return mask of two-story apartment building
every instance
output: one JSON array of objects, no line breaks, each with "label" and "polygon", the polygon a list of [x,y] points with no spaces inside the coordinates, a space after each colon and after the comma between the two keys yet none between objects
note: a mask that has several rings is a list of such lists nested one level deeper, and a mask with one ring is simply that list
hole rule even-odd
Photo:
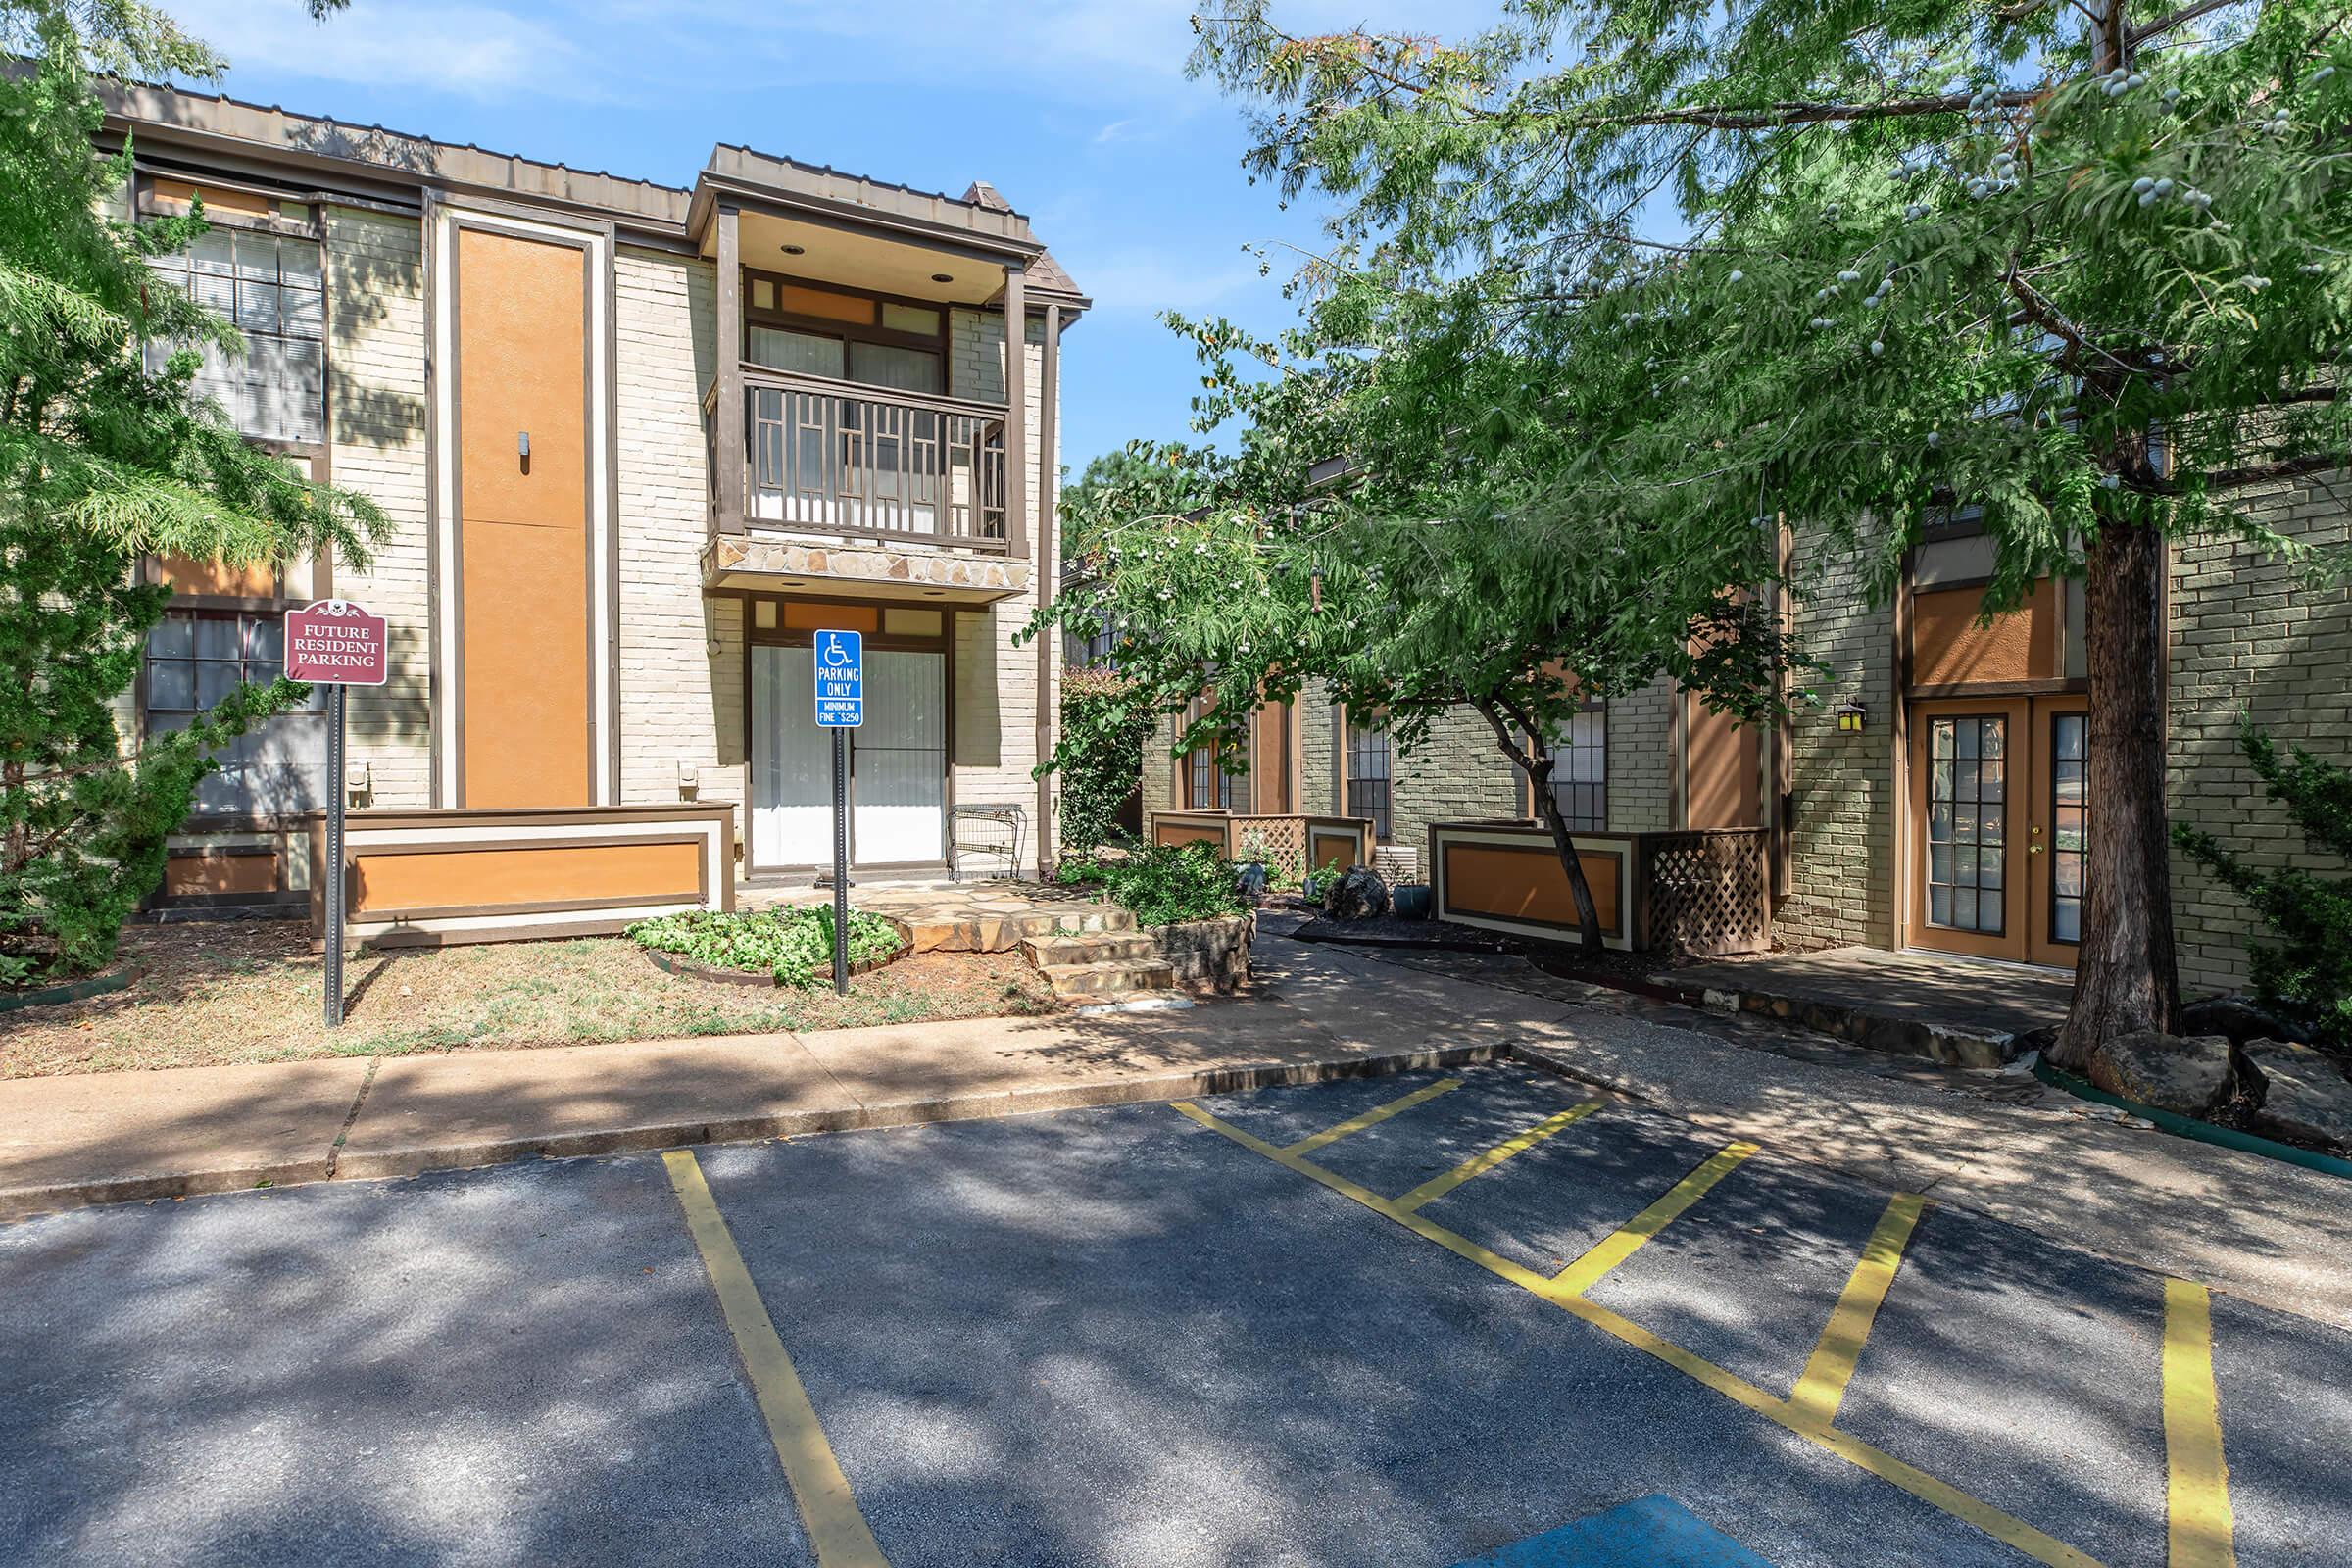
[{"label": "two-story apartment building", "polygon": [[1057,660],[1011,640],[1053,583],[1061,338],[1090,304],[1018,214],[987,183],[942,196],[722,144],[687,186],[662,185],[209,96],[141,87],[110,89],[107,135],[137,154],[126,212],[178,213],[200,197],[212,231],[156,271],[235,319],[249,353],[208,364],[205,379],[243,431],[322,479],[371,495],[395,525],[369,563],[148,564],[178,590],[122,724],[127,738],[181,722],[238,681],[273,673],[282,612],[319,597],[354,599],[390,621],[391,681],[351,693],[346,779],[327,780],[320,713],[280,716],[223,760],[172,858],[166,903],[253,905],[305,899],[307,823],[332,787],[373,810],[543,812],[553,831],[575,815],[698,801],[734,803],[741,874],[807,874],[832,858],[830,747],[814,727],[808,643],[819,626],[866,634],[869,718],[854,740],[850,855],[877,877],[941,867],[956,805],[1018,808],[1028,865],[1048,851],[1049,799],[1031,769],[1053,743]]},{"label": "two-story apartment building", "polygon": [[[1625,699],[1591,705],[1553,744],[1552,791],[1602,895],[1610,940],[1628,940],[1633,921],[1611,922],[1610,887],[1629,911],[1688,897],[1692,838],[1751,836],[1755,846],[1716,844],[1719,886],[1767,911],[1749,933],[1794,950],[1855,945],[2070,968],[2081,931],[2091,800],[2085,765],[2098,738],[2085,676],[2082,584],[2046,580],[2015,613],[1983,619],[1991,542],[1963,514],[1931,531],[1910,554],[1892,601],[1873,602],[1858,569],[1819,529],[1790,525],[1784,542],[1797,589],[1782,610],[1807,656],[1825,666],[1817,702],[1764,732],[1736,725],[1663,680]],[[1529,934],[1574,935],[1563,875],[1533,816],[1523,774],[1498,753],[1489,725],[1467,710],[1446,716],[1414,754],[1398,755],[1375,715],[1352,715],[1312,683],[1296,706],[1267,704],[1255,714],[1246,773],[1222,774],[1207,750],[1171,758],[1172,727],[1147,755],[1142,787],[1147,813],[1340,814],[1369,819],[1391,874],[1438,883],[1440,906]],[[2249,715],[2282,743],[2352,760],[2352,585],[2308,581],[2290,562],[2227,537],[2174,543],[2168,572],[2170,809],[2256,863],[2295,863],[2309,853],[2235,751],[2240,716]],[[2173,862],[2177,950],[2182,985],[2194,996],[2242,986],[2251,911],[2182,856]],[[2237,494],[2234,502],[2317,552],[2352,545],[2340,475],[2323,475]],[[1642,867],[1662,864],[1687,887],[1641,885]],[[1671,839],[1686,858],[1662,862],[1656,852]]]}]

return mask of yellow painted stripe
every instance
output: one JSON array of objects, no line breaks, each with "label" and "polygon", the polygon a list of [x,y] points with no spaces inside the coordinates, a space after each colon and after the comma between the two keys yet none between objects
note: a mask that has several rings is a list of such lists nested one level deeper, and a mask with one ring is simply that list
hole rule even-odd
[{"label": "yellow painted stripe", "polygon": [[2213,1369],[2210,1294],[2204,1286],[2170,1278],[2166,1281],[2163,1363],[2163,1417],[2168,1464],[2169,1568],[2234,1568],[2233,1522]]},{"label": "yellow painted stripe", "polygon": [[1415,1210],[1531,1148],[1599,1108],[1603,1102],[1594,1099],[1560,1112],[1462,1162],[1448,1171],[1426,1182],[1395,1200],[1395,1206],[1407,1212]]},{"label": "yellow painted stripe", "polygon": [[1927,1201],[1919,1195],[1899,1194],[1892,1199],[1867,1240],[1861,1255],[1792,1393],[1791,1411],[1826,1427],[1834,1420],[1879,1310],[1897,1272],[1906,1246]]},{"label": "yellow painted stripe", "polygon": [[1370,1127],[1458,1087],[1460,1080],[1445,1079],[1363,1112],[1288,1146],[1292,1150],[1302,1153],[1314,1151]]},{"label": "yellow painted stripe", "polygon": [[2096,1559],[1850,1435],[1798,1418],[1781,1398],[1562,1287],[1559,1282],[1505,1258],[1438,1224],[1309,1161],[1229,1125],[1187,1102],[1173,1108],[1203,1126],[1357,1202],[1594,1326],[1870,1474],[1895,1486],[2052,1568],[2101,1568]]},{"label": "yellow painted stripe", "polygon": [[821,1568],[887,1568],[886,1561],[861,1515],[803,1386],[776,1332],[692,1152],[671,1150],[662,1155],[692,1236],[708,1271]]},{"label": "yellow painted stripe", "polygon": [[1586,1252],[1557,1276],[1557,1283],[1573,1294],[1581,1295],[1626,1259],[1759,1149],[1757,1145],[1736,1141],[1709,1158],[1633,1219]]}]

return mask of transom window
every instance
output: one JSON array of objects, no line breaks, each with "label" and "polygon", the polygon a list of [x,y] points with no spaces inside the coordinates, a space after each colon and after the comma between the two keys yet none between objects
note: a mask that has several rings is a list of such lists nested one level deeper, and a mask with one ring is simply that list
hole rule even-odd
[{"label": "transom window", "polygon": [[1955,930],[1999,935],[2005,929],[2006,719],[1996,716],[1957,716],[1931,719],[1927,882],[1929,923]]},{"label": "transom window", "polygon": [[1553,763],[1548,786],[1566,825],[1573,830],[1599,832],[1607,829],[1607,715],[1605,704],[1593,704],[1571,717],[1564,732],[1549,749]]},{"label": "transom window", "polygon": [[1377,841],[1385,843],[1392,840],[1393,772],[1394,760],[1391,738],[1385,727],[1376,722],[1360,722],[1350,715],[1346,726],[1347,815],[1371,819]]},{"label": "transom window", "polygon": [[[202,345],[203,363],[193,382],[198,392],[219,402],[239,433],[259,440],[313,445],[324,439],[323,279],[320,244],[315,239],[219,226],[199,235],[187,251],[152,259],[150,265],[161,285],[190,296],[232,320],[245,337],[245,354],[238,359],[216,345]],[[151,366],[158,368],[175,346],[158,342],[147,347]]]},{"label": "transom window", "polygon": [[745,359],[778,370],[929,395],[945,393],[946,312],[939,308],[878,300],[871,297],[798,284],[779,277],[747,272]]},{"label": "transom window", "polygon": [[[181,730],[243,684],[268,683],[282,675],[282,619],[279,613],[225,611],[170,611],[149,633],[146,661],[145,725],[152,734]],[[324,688],[314,687],[309,707],[264,720],[216,756],[220,767],[198,782],[195,804],[196,814],[264,817],[317,809],[325,803],[325,732],[319,719]]]}]

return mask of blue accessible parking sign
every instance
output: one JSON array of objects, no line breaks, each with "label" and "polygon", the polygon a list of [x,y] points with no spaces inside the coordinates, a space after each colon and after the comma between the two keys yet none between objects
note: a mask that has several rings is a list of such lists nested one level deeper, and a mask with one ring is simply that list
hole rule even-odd
[{"label": "blue accessible parking sign", "polygon": [[815,722],[819,727],[843,728],[862,725],[862,635],[858,631],[819,630],[813,635]]}]

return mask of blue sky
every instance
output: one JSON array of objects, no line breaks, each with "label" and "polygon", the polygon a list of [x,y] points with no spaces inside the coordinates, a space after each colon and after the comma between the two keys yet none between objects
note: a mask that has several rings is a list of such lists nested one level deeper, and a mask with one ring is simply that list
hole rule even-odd
[{"label": "blue sky", "polygon": [[[1183,75],[1195,0],[609,0],[569,7],[437,0],[361,0],[325,24],[312,24],[297,0],[164,0],[166,7],[229,59],[232,96],[671,184],[689,183],[715,141],[733,142],[922,188],[960,193],[974,177],[994,181],[1098,303],[1065,344],[1062,451],[1071,469],[1131,437],[1181,436],[1199,377],[1191,352],[1153,318],[1158,310],[1223,314],[1259,330],[1287,324],[1293,309],[1279,294],[1285,264],[1263,279],[1244,244],[1316,241],[1313,211],[1279,212],[1273,191],[1249,185],[1237,163],[1246,143],[1238,105]],[[1300,0],[1278,13],[1291,31],[1332,30],[1358,22],[1457,35],[1483,11],[1438,0]]]}]

